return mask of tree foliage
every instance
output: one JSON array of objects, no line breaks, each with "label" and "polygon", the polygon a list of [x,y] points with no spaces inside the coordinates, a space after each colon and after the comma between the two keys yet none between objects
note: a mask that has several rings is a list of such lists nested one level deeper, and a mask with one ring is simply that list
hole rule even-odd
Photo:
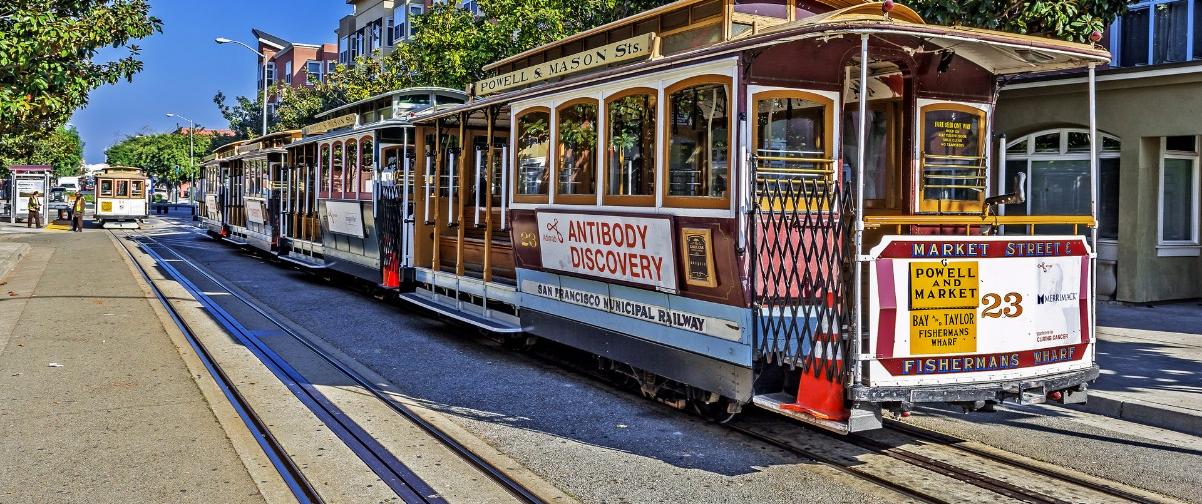
[{"label": "tree foliage", "polygon": [[1041,35],[1085,43],[1093,31],[1103,31],[1118,16],[1126,12],[1127,0],[1056,0],[1034,1],[1012,0],[913,0],[905,3],[922,15],[927,22],[945,25],[964,25],[1011,32]]},{"label": "tree foliage", "polygon": [[[30,156],[40,137],[50,136],[79,108],[87,103],[89,93],[99,86],[132,79],[143,67],[138,59],[139,47],[129,43],[161,31],[161,21],[149,14],[148,0],[4,0],[0,5],[0,137],[5,147],[14,151],[0,153],[9,156]],[[128,55],[106,62],[95,62],[99,50],[106,47],[127,49]],[[14,137],[26,137],[23,142]]]},{"label": "tree foliage", "polygon": [[[59,126],[51,134],[25,138],[14,136],[0,137],[0,152],[24,152],[20,157],[6,157],[0,153],[0,172],[6,171],[6,166],[22,164],[54,166],[55,176],[72,176],[81,173],[83,162],[83,143],[76,128],[72,126]],[[18,147],[4,144],[22,142],[26,145]]]},{"label": "tree foliage", "polygon": [[208,135],[194,135],[194,164],[190,163],[189,148],[189,136],[185,134],[171,133],[128,136],[105,150],[106,162],[112,165],[137,167],[145,170],[148,175],[160,181],[164,180],[172,185],[188,180],[199,173],[195,165],[199,163],[199,159],[209,150],[214,139]]}]

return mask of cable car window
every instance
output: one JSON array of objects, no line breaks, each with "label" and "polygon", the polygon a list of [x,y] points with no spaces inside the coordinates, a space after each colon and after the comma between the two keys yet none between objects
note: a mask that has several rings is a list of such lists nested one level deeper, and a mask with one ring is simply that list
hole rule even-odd
[{"label": "cable car window", "polygon": [[922,211],[945,212],[975,212],[980,211],[984,196],[986,171],[982,138],[984,115],[982,111],[965,106],[943,104],[924,107],[922,111],[921,179]]},{"label": "cable car window", "polygon": [[359,178],[360,182],[360,191],[369,193],[372,192],[372,188],[374,164],[374,143],[371,137],[365,137],[360,141],[361,161],[361,166]]},{"label": "cable car window", "polygon": [[129,180],[117,180],[116,197],[129,197]]},{"label": "cable car window", "polygon": [[[548,109],[537,109],[525,113],[517,118],[517,134],[515,167],[516,171],[515,195],[533,195],[544,196],[548,194],[548,162],[550,129],[550,115]],[[545,198],[525,198],[524,201],[545,201]],[[524,199],[514,198],[520,202]]]},{"label": "cable car window", "polygon": [[351,139],[346,142],[345,148],[346,152],[345,170],[343,177],[343,187],[345,192],[353,192],[357,190],[357,178],[359,170],[359,147],[356,140]]},{"label": "cable car window", "polygon": [[343,191],[343,168],[344,154],[342,142],[335,142],[332,147],[332,154],[330,164],[330,176],[331,182],[330,190],[335,193]]},{"label": "cable car window", "polygon": [[573,203],[588,203],[596,200],[591,198],[561,198],[557,196],[590,195],[595,194],[595,188],[597,133],[597,116],[598,108],[595,100],[582,100],[560,107],[557,112],[557,140],[556,163],[557,185],[556,189],[557,201]]},{"label": "cable car window", "polygon": [[[689,80],[668,89],[667,136],[668,197],[695,197],[726,198],[729,193],[729,143],[730,119],[728,103],[728,77],[703,77]],[[678,201],[686,206],[725,207],[724,201],[686,203]]]},{"label": "cable car window", "polygon": [[[330,170],[330,144],[322,144],[321,147],[320,155],[317,161],[317,165],[318,173],[327,172]],[[321,193],[327,193],[331,190],[330,179],[327,173],[326,175],[321,176],[320,189]]]},{"label": "cable car window", "polygon": [[758,172],[761,177],[797,180],[831,180],[833,173],[833,165],[829,127],[832,120],[832,100],[797,92],[781,91],[756,94],[755,107],[755,152]]},{"label": "cable car window", "polygon": [[144,197],[143,186],[143,181],[131,181],[131,197],[136,198],[140,198]]},{"label": "cable car window", "polygon": [[654,89],[642,89],[628,92],[607,101],[607,122],[609,126],[606,149],[607,157],[606,196],[628,197],[624,203],[649,206],[654,204],[657,96]]},{"label": "cable car window", "polygon": [[100,196],[111,197],[113,194],[113,181],[105,179],[100,181]]}]

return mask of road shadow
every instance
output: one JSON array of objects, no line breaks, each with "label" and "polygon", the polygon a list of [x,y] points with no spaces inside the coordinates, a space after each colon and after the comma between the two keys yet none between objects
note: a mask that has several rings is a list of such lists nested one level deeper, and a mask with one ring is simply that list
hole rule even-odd
[{"label": "road shadow", "polygon": [[1197,334],[1202,335],[1202,301],[1191,300],[1169,303],[1147,304],[1140,305],[1111,302],[1098,302],[1097,307],[1097,326]]}]

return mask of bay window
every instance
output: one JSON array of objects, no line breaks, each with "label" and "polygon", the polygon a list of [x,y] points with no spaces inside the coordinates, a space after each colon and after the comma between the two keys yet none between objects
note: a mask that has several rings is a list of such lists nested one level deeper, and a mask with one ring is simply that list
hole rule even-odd
[{"label": "bay window", "polygon": [[1120,67],[1178,62],[1202,58],[1202,0],[1143,0],[1131,4],[1127,13],[1112,24],[1111,31],[1119,36],[1112,37],[1110,49],[1115,58],[1113,63]]}]

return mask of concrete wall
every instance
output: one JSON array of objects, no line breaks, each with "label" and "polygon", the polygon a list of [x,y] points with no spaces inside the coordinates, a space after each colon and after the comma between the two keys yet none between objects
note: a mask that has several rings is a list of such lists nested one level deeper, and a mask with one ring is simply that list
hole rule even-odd
[{"label": "concrete wall", "polygon": [[[1122,73],[1100,74],[1098,85],[1098,128],[1121,139],[1117,300],[1132,302],[1145,302],[1202,297],[1202,257],[1158,257],[1157,252],[1157,224],[1159,193],[1160,136],[1202,135],[1202,65],[1193,71],[1176,75],[1118,78]],[[1088,127],[1088,101],[1086,84],[1078,83],[1030,88],[1003,90],[998,103],[995,133],[1005,133],[1009,139],[1016,139],[1028,133],[1055,127]]]}]

